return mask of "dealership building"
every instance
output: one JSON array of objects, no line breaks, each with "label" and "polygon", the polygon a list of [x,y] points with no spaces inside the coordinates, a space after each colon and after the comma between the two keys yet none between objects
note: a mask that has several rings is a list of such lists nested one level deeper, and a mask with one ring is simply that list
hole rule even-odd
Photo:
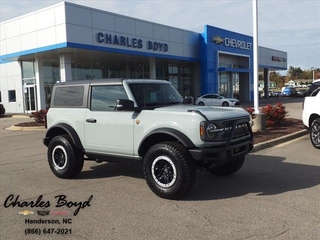
[{"label": "dealership building", "polygon": [[[206,25],[203,32],[199,33],[155,23],[75,4],[66,2],[57,4],[1,23],[0,78],[0,100],[7,112],[16,113],[25,113],[46,108],[48,103],[53,85],[58,82],[73,81],[107,78],[129,78],[162,79],[170,81],[180,93],[184,97],[190,96],[194,97],[207,93],[217,93],[232,97],[236,97],[241,101],[253,101],[253,37],[215,27]],[[287,53],[282,51],[259,46],[258,53],[258,59],[259,71],[263,71],[265,81],[267,81],[270,70],[287,70]]]}]

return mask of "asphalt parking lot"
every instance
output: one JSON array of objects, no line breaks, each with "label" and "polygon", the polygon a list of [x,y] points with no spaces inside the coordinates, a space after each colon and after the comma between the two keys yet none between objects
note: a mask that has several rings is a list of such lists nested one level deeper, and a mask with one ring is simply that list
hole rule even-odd
[{"label": "asphalt parking lot", "polygon": [[[241,170],[231,177],[217,177],[205,172],[198,172],[196,183],[191,193],[186,199],[175,201],[162,199],[153,194],[145,182],[140,165],[86,162],[82,172],[77,179],[69,180],[58,179],[50,171],[46,158],[46,149],[42,142],[44,131],[9,131],[4,129],[15,123],[31,119],[0,118],[0,142],[1,146],[0,159],[0,181],[1,197],[0,208],[1,224],[0,239],[142,239],[289,239],[320,239],[320,159],[319,150],[313,148],[307,135],[281,145],[250,154]],[[49,216],[41,216],[36,210],[50,210]],[[24,210],[28,210],[25,215],[19,214]],[[78,215],[74,216],[76,209],[79,209]],[[58,207],[58,199],[63,205]]]}]

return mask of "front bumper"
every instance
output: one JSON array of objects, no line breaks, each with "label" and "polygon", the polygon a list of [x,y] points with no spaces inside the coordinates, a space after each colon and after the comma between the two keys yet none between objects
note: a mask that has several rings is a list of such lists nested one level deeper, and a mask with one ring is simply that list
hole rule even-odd
[{"label": "front bumper", "polygon": [[195,149],[189,149],[189,151],[192,157],[197,161],[201,161],[219,163],[225,162],[226,160],[230,160],[244,156],[253,149],[253,145],[251,140],[249,141],[243,142],[228,147],[224,146],[211,148]]},{"label": "front bumper", "polygon": [[[193,149],[189,149],[191,156],[197,161],[205,161],[217,163],[225,162],[226,160],[230,160],[244,156],[253,149],[253,134],[249,122],[243,120],[235,121],[231,129],[227,142],[223,143],[219,146]],[[239,139],[233,139],[235,135],[236,127],[240,124],[247,124],[247,128],[249,131],[247,138],[241,140]]]}]

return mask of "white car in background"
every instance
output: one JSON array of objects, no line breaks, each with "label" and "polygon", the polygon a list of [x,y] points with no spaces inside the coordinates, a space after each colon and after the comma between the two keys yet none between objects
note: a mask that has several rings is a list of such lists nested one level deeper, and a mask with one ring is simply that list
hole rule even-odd
[{"label": "white car in background", "polygon": [[240,105],[240,101],[237,99],[225,97],[221,95],[217,94],[206,94],[201,96],[196,99],[195,104],[196,105],[205,106],[203,105],[210,106],[238,106]]}]

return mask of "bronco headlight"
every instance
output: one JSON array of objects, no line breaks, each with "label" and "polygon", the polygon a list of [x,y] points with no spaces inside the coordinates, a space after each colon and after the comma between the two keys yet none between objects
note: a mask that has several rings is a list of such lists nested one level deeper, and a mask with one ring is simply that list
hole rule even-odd
[{"label": "bronco headlight", "polygon": [[218,132],[217,132],[216,128],[217,130],[217,126],[214,124],[209,124],[206,129],[206,134],[208,138],[212,139],[216,137]]}]

